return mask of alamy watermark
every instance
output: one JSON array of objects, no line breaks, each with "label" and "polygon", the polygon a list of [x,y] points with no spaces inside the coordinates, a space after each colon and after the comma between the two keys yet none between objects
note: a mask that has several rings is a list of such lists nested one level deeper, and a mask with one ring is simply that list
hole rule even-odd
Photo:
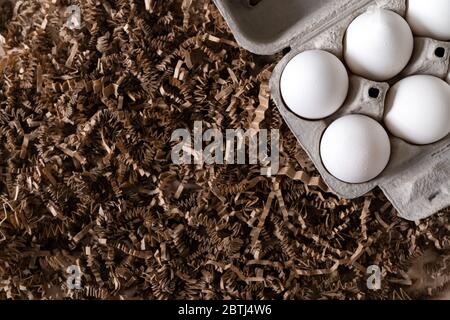
[{"label": "alamy watermark", "polygon": [[82,276],[80,267],[76,265],[71,265],[65,270],[68,275],[66,282],[67,286],[70,290],[79,290],[82,288],[81,285],[81,276]]},{"label": "alamy watermark", "polygon": [[66,8],[66,13],[68,16],[67,22],[66,24],[68,28],[72,30],[81,28],[81,9],[76,5],[72,5]]},{"label": "alamy watermark", "polygon": [[366,273],[368,276],[366,284],[367,284],[367,289],[376,291],[381,289],[382,271],[380,267],[376,265],[372,265],[367,268]]},{"label": "alamy watermark", "polygon": [[[209,129],[204,132],[201,120],[194,123],[193,138],[189,129],[178,129],[174,131],[171,138],[171,142],[180,142],[172,148],[171,156],[173,163],[178,165],[189,164],[203,165],[206,164],[238,164],[242,165],[247,164],[255,165],[259,163],[262,167],[261,174],[269,177],[277,174],[279,169],[279,154],[280,150],[279,145],[279,130],[274,129],[269,132],[267,129],[261,129],[257,131],[253,129],[249,129],[245,131],[242,129],[228,129],[223,133],[217,129]],[[248,146],[248,160],[245,154]],[[267,147],[270,143],[270,155]],[[204,149],[204,143],[208,144]]]}]

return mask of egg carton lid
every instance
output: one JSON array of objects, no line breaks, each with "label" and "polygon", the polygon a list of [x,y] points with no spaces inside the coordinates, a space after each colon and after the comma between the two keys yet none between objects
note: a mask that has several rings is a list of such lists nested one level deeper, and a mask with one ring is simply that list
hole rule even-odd
[{"label": "egg carton lid", "polygon": [[385,1],[367,0],[213,0],[226,21],[240,46],[253,53],[263,55],[271,55],[293,45],[305,43],[343,19],[349,16],[354,12],[372,3]]}]

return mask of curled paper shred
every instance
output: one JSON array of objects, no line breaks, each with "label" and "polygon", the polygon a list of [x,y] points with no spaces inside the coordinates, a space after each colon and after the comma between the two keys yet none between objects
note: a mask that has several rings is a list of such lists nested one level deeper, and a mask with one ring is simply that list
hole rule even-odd
[{"label": "curled paper shred", "polygon": [[322,191],[326,192],[330,192],[328,188],[320,176],[314,177],[312,177],[307,173],[303,171],[296,171],[291,167],[284,167],[279,170],[278,175],[285,175],[289,177],[290,179],[302,181],[304,183],[309,186],[314,186],[319,187]]}]

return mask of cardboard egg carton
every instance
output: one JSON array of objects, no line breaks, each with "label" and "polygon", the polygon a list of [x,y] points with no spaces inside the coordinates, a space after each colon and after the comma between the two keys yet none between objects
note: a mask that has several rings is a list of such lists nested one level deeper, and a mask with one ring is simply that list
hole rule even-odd
[{"label": "cardboard egg carton", "polygon": [[450,43],[427,38],[415,37],[415,49],[410,62],[400,75],[388,82],[375,82],[350,74],[349,94],[345,103],[338,112],[325,119],[317,121],[305,120],[292,113],[284,103],[280,91],[280,81],[283,70],[289,61],[300,52],[312,49],[321,49],[332,53],[342,60],[344,37],[348,26],[356,17],[363,13],[371,6],[376,6],[393,11],[405,17],[406,7],[406,0],[280,0],[214,0],[230,27],[238,43],[247,50],[260,55],[270,55],[287,48],[291,49],[277,65],[272,75],[270,83],[271,94],[282,116],[332,191],[342,197],[351,199],[359,197],[379,186],[402,217],[409,220],[420,220],[450,206],[450,135],[435,144],[423,146],[416,146],[390,135],[392,150],[390,162],[381,175],[368,183],[351,184],[340,181],[330,174],[323,165],[320,155],[320,143],[323,132],[335,120],[343,115],[355,113],[368,115],[382,123],[385,98],[390,87],[400,79],[413,74],[429,74],[445,79],[449,71]]}]

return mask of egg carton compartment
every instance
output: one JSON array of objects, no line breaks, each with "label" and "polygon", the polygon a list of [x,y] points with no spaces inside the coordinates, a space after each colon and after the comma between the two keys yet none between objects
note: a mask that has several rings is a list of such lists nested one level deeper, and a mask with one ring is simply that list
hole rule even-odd
[{"label": "egg carton compartment", "polygon": [[411,75],[424,74],[433,75],[439,78],[445,78],[449,69],[450,51],[450,42],[439,41],[434,39],[421,37],[415,37],[414,42],[414,49],[412,58],[406,68],[402,71],[398,77],[390,81],[392,83]]},{"label": "egg carton compartment", "polygon": [[364,114],[382,123],[386,95],[391,85],[409,75],[426,74],[445,79],[449,71],[450,43],[422,37],[414,37],[415,46],[412,58],[404,70],[397,77],[386,82],[374,82],[349,73],[349,93],[343,106],[333,116],[320,120],[306,120],[291,112],[284,102],[280,90],[280,81],[284,68],[291,59],[301,52],[314,49],[324,50],[334,54],[343,61],[344,39],[347,28],[355,18],[365,12],[371,6],[376,6],[393,11],[405,17],[406,9],[406,0],[325,0],[321,1],[307,0],[270,0],[250,1],[214,0],[227,21],[239,44],[250,51],[260,54],[272,54],[290,46],[291,51],[283,57],[274,70],[270,83],[271,94],[281,114],[301,145],[312,160],[326,183],[335,194],[350,199],[362,196],[376,187],[381,188],[403,218],[410,220],[418,220],[429,216],[440,210],[450,206],[450,135],[435,144],[420,146],[413,145],[391,135],[391,157],[387,168],[376,178],[366,183],[351,184],[340,181],[330,174],[324,166],[320,154],[320,144],[323,133],[334,120],[349,114]]}]

